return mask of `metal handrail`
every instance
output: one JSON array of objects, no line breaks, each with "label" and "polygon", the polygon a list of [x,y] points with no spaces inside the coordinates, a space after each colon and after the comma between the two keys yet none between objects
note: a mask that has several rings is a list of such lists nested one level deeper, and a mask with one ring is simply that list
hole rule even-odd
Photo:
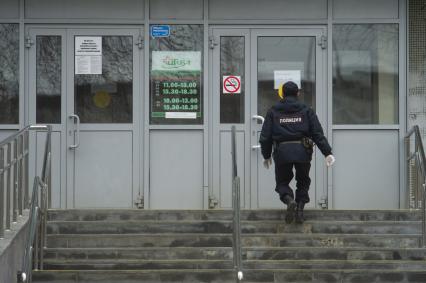
[{"label": "metal handrail", "polygon": [[240,282],[243,278],[242,263],[241,233],[240,205],[240,178],[238,177],[236,157],[236,130],[235,126],[232,126],[231,131],[231,143],[232,165],[232,187],[233,209],[233,249],[234,269],[236,273],[236,282]]},{"label": "metal handrail", "polygon": [[[47,207],[50,206],[51,162],[51,126],[43,125],[29,125],[0,142],[0,204],[5,203],[5,192],[6,194],[6,212],[3,207],[0,208],[0,238],[4,237],[5,230],[10,230],[12,222],[16,223],[18,216],[23,216],[23,210],[30,208],[29,215],[29,230],[23,260],[22,268],[18,273],[18,282],[31,282],[31,272],[33,268],[38,269],[43,269],[43,251],[46,241],[46,221]],[[29,168],[29,135],[30,131],[47,131],[42,171],[41,177],[35,176],[31,200],[29,197],[29,184],[28,180]],[[33,266],[33,255],[36,263]]]},{"label": "metal handrail", "polygon": [[[412,209],[422,209],[422,228],[421,247],[426,247],[426,206],[425,208],[426,200],[426,159],[422,139],[418,125],[414,125],[407,133],[404,139],[405,141],[406,165],[407,195],[408,207]],[[411,138],[414,133],[414,152],[411,152],[410,148]]]},{"label": "metal handrail", "polygon": [[[0,142],[0,201],[1,205],[0,214],[0,238],[5,237],[5,230],[11,230],[11,222],[16,223],[18,216],[22,216],[23,212],[23,209],[27,209],[29,204],[28,189],[28,138],[27,127]],[[3,204],[5,204],[5,210]]]}]

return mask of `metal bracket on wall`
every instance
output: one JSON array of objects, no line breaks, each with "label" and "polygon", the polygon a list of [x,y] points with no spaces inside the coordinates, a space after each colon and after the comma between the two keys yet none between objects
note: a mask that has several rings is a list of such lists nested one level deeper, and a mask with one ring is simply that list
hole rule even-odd
[{"label": "metal bracket on wall", "polygon": [[30,48],[34,45],[34,41],[32,39],[28,34],[25,39],[25,47],[29,49]]},{"label": "metal bracket on wall", "polygon": [[144,209],[144,197],[143,195],[139,195],[136,201],[135,200],[135,204],[136,208],[140,209]]},{"label": "metal bracket on wall", "polygon": [[328,209],[328,201],[326,197],[322,197],[319,201],[318,203],[321,207],[323,209]]},{"label": "metal bracket on wall", "polygon": [[215,209],[218,205],[218,200],[213,196],[209,196],[208,205],[210,210],[211,209]]},{"label": "metal bracket on wall", "polygon": [[209,45],[210,49],[214,49],[216,45],[217,47],[218,43],[217,41],[216,41],[214,36],[209,36]]},{"label": "metal bracket on wall", "polygon": [[140,34],[139,36],[136,43],[134,44],[137,45],[139,49],[143,49],[144,47],[144,41],[142,36]]},{"label": "metal bracket on wall", "polygon": [[327,37],[324,35],[323,34],[320,38],[320,39],[318,43],[319,47],[320,45],[322,49],[326,49],[327,47]]}]

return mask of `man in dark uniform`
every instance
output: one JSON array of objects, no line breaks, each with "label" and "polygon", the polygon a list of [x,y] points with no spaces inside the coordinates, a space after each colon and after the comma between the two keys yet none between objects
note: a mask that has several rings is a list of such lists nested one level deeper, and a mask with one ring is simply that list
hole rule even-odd
[{"label": "man in dark uniform", "polygon": [[[318,118],[313,109],[298,101],[299,90],[295,82],[286,82],[282,87],[283,98],[267,112],[260,137],[261,150],[264,158],[264,164],[267,170],[272,163],[271,158],[272,148],[275,167],[276,186],[275,190],[279,195],[281,201],[287,205],[286,223],[292,223],[295,217],[297,223],[304,223],[303,212],[305,204],[310,201],[308,192],[311,181],[309,175],[313,150],[313,140],[326,158],[326,163],[328,167],[334,163],[335,159],[332,154],[332,150],[324,134]],[[293,177],[293,165],[296,171],[296,199],[289,184]]]}]

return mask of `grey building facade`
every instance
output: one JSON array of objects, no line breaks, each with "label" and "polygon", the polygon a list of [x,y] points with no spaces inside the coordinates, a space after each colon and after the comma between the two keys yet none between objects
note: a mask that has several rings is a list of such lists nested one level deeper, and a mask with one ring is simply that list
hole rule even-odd
[{"label": "grey building facade", "polygon": [[[311,173],[312,181],[310,207],[345,209],[392,209],[406,206],[403,137],[410,126],[420,123],[424,134],[425,64],[425,3],[413,0],[227,0],[152,0],[98,1],[2,0],[0,4],[0,139],[28,124],[42,123],[53,125],[53,206],[64,208],[103,207],[119,208],[142,207],[149,209],[198,209],[229,208],[231,204],[231,181],[230,130],[232,125],[237,125],[238,165],[241,180],[242,206],[249,209],[282,207],[274,191],[273,170],[264,170],[258,144],[261,118],[277,99],[277,88],[288,79],[296,81],[302,89],[301,99],[315,109],[333,148],[337,161],[333,169],[327,169],[319,150],[315,153]],[[32,135],[32,175],[40,168],[39,148],[43,145],[43,133]]]}]

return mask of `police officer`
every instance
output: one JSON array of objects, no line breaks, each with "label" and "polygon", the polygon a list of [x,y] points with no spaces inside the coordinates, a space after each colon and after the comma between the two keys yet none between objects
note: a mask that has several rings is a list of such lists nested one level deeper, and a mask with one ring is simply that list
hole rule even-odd
[{"label": "police officer", "polygon": [[[291,223],[296,217],[296,223],[302,224],[304,220],[303,213],[304,205],[310,201],[308,192],[311,181],[309,175],[313,150],[313,140],[326,158],[326,162],[327,166],[331,166],[335,161],[331,148],[324,134],[318,118],[313,109],[298,101],[297,97],[300,93],[298,87],[295,83],[290,81],[286,83],[282,86],[282,99],[268,110],[262,129],[260,137],[261,151],[264,158],[264,165],[268,170],[272,163],[271,156],[273,148],[273,156],[275,164],[276,191],[279,195],[281,201],[287,205],[287,213],[285,219],[286,223]],[[295,200],[293,192],[289,185],[293,177],[293,165],[296,172],[296,195]]]}]

